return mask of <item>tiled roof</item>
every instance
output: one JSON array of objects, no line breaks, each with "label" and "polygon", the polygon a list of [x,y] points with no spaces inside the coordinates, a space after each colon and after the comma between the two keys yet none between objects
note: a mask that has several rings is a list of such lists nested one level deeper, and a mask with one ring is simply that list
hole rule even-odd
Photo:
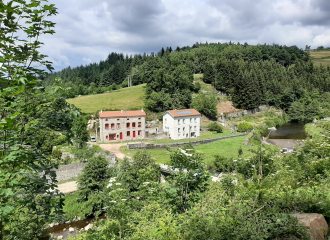
[{"label": "tiled roof", "polygon": [[138,110],[134,111],[107,111],[99,112],[98,114],[100,118],[107,118],[124,117],[133,117],[142,116],[146,116],[146,113],[142,110]]},{"label": "tiled roof", "polygon": [[169,113],[174,117],[191,116],[202,115],[199,112],[194,109],[182,109],[180,110],[172,110],[166,111]]}]

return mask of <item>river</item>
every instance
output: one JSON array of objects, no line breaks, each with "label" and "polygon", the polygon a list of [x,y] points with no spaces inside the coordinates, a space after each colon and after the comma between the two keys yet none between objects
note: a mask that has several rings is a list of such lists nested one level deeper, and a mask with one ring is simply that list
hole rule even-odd
[{"label": "river", "polygon": [[305,123],[286,123],[277,127],[277,130],[271,130],[266,130],[263,135],[267,137],[270,131],[269,139],[304,139],[308,136],[307,135],[304,129]]},{"label": "river", "polygon": [[[57,225],[51,228],[49,228],[44,232],[42,237],[39,238],[39,240],[50,240],[55,238],[56,239],[60,236],[64,237],[61,239],[65,239],[70,236],[74,236],[78,234],[80,230],[84,229],[88,224],[93,223],[97,219],[94,217],[90,217],[92,218],[88,218],[81,220],[69,223],[65,223]],[[97,220],[103,219],[106,219],[105,214],[100,215]],[[69,228],[74,228],[74,232],[69,232]],[[51,238],[50,233],[52,234],[54,238]]]}]

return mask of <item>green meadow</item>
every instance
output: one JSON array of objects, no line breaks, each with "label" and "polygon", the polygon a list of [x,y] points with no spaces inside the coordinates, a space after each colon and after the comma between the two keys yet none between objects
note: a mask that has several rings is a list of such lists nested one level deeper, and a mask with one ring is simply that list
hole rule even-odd
[{"label": "green meadow", "polygon": [[117,90],[101,94],[89,95],[78,97],[71,99],[66,100],[71,104],[73,104],[77,107],[81,109],[83,113],[93,114],[97,111],[102,110],[107,110],[113,109],[120,110],[122,109],[127,110],[136,108],[137,109],[143,108],[144,104],[145,93],[145,89],[146,83],[141,85],[135,86],[128,88],[124,88]]},{"label": "green meadow", "polygon": [[[248,150],[252,149],[256,149],[256,146],[247,145],[243,145],[244,141],[247,136],[243,136],[239,137],[221,140],[212,143],[196,146],[195,149],[204,153],[206,158],[205,159],[205,164],[211,164],[214,160],[214,155],[219,155],[224,156],[228,158],[238,158],[238,151],[240,147],[242,147],[243,153],[242,158],[248,158],[252,156],[252,153]],[[164,149],[153,149],[148,151],[157,163],[161,163],[168,164],[170,160],[170,152]],[[119,148],[124,154],[130,157],[134,155],[135,151],[136,152],[140,150],[127,150],[126,146]]]}]

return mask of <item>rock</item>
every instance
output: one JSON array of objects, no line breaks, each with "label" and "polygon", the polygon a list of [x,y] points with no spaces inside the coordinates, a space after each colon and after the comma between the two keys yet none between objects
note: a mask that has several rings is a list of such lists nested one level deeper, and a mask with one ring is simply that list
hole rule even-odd
[{"label": "rock", "polygon": [[311,239],[316,240],[325,240],[328,230],[328,226],[323,215],[314,213],[303,213],[301,214],[291,214],[291,216],[296,217],[301,225],[307,227],[310,233],[311,237]]},{"label": "rock", "polygon": [[64,228],[63,231],[66,231],[66,228]]},{"label": "rock", "polygon": [[74,232],[76,230],[72,227],[70,227],[69,230],[69,232]]},{"label": "rock", "polygon": [[50,223],[52,224],[49,224],[49,228],[50,228],[54,227],[54,223]]},{"label": "rock", "polygon": [[272,128],[268,128],[268,130],[276,131],[277,129],[274,127],[270,127]]},{"label": "rock", "polygon": [[242,144],[244,145],[248,145],[249,143],[249,139],[245,139],[244,143]]},{"label": "rock", "polygon": [[58,236],[57,239],[60,239],[58,240],[63,239],[63,236],[62,235]]},{"label": "rock", "polygon": [[89,224],[83,229],[86,231],[87,231],[93,227],[93,224]]}]

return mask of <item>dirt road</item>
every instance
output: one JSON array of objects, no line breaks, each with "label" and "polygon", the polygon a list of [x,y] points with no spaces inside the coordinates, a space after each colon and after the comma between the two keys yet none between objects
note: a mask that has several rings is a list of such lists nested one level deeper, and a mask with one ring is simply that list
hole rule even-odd
[{"label": "dirt road", "polygon": [[124,159],[125,155],[120,151],[120,147],[125,146],[128,144],[126,143],[119,143],[117,144],[99,144],[100,147],[105,150],[110,151],[110,152],[115,154],[119,159]]},{"label": "dirt road", "polygon": [[58,185],[58,189],[61,193],[66,194],[71,193],[77,191],[77,182],[75,181],[71,181],[73,182],[69,182],[61,184]]}]

